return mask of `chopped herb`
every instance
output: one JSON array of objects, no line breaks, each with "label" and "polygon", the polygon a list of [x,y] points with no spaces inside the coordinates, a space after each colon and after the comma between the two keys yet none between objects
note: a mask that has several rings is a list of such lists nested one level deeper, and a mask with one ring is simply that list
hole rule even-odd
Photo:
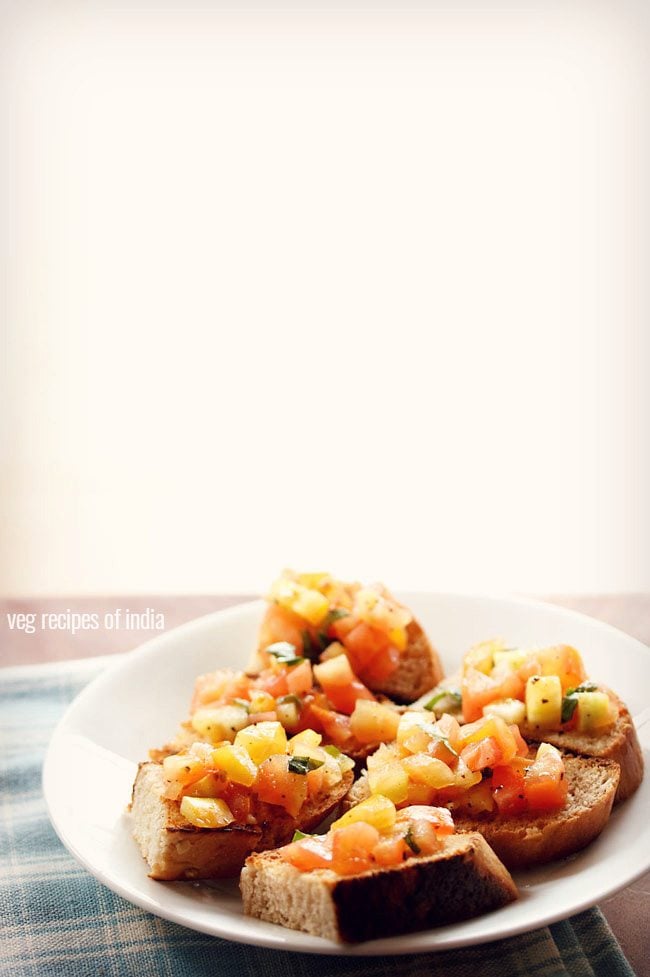
[{"label": "chopped herb", "polygon": [[322,748],[329,754],[334,757],[342,756],[341,750],[337,747],[333,745],[327,745]]},{"label": "chopped herb", "polygon": [[562,700],[561,719],[562,723],[569,722],[573,716],[578,703],[577,694],[584,692],[592,692],[598,690],[598,686],[592,682],[585,682],[577,687],[568,689]]},{"label": "chopped herb", "polygon": [[289,666],[298,664],[306,659],[302,656],[297,655],[297,650],[296,646],[288,642],[281,642],[272,644],[266,648],[267,653],[276,658],[279,663]]},{"label": "chopped herb", "polygon": [[293,835],[292,842],[296,842],[305,838],[311,837],[311,835],[304,833],[300,830],[296,830]]},{"label": "chopped herb", "polygon": [[431,700],[424,705],[424,708],[429,711],[433,711],[436,705],[441,701],[448,698],[452,700],[455,705],[460,706],[462,703],[462,697],[460,691],[455,689],[443,690],[433,696]]},{"label": "chopped herb", "polygon": [[328,628],[336,621],[344,617],[349,616],[349,612],[341,608],[333,608],[328,613],[323,623],[324,630]]},{"label": "chopped herb", "polygon": [[298,774],[305,775],[311,770],[317,769],[323,765],[324,761],[314,759],[310,757],[304,757],[294,756],[289,758],[288,768],[290,772]]},{"label": "chopped herb", "polygon": [[232,704],[243,708],[248,712],[251,704],[249,700],[244,699],[240,698],[235,698],[232,700]]},{"label": "chopped herb", "polygon": [[413,837],[410,826],[404,837],[404,841],[414,854],[420,854],[421,850],[417,843],[415,841]]}]

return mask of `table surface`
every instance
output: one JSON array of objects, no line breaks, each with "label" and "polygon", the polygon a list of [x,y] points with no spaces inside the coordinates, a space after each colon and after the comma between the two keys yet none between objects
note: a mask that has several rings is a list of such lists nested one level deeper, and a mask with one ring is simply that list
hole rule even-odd
[{"label": "table surface", "polygon": [[[0,600],[0,666],[59,661],[117,653],[129,650],[160,631],[153,630],[135,630],[123,627],[110,630],[102,626],[97,630],[79,630],[73,634],[70,628],[72,614],[97,614],[101,623],[105,614],[114,614],[119,608],[122,620],[135,621],[126,615],[149,615],[139,619],[140,625],[146,625],[155,613],[164,615],[164,629],[168,630],[196,617],[251,599],[253,595],[233,595],[136,596],[39,598],[8,599]],[[601,908],[638,977],[650,977],[650,943],[648,935],[648,920],[650,916],[650,872],[602,903]],[[650,594],[569,597],[556,595],[543,598],[553,603],[574,609],[611,624],[632,635],[650,646]],[[19,614],[36,615],[34,632],[30,634],[16,626]],[[41,615],[64,615],[59,618],[47,618],[47,628],[41,627]]]}]

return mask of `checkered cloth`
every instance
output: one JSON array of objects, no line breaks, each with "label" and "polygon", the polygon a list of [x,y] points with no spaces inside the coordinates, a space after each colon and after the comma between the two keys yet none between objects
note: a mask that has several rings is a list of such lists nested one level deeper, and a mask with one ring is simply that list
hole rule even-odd
[{"label": "checkered cloth", "polygon": [[45,748],[56,722],[74,696],[107,665],[108,658],[54,665],[30,666],[0,670],[0,796],[2,808],[0,828],[0,974],[21,977],[225,977],[392,977],[397,966],[402,977],[476,977],[561,977],[633,977],[633,972],[597,908],[527,935],[465,949],[393,958],[334,957],[291,953],[241,945],[206,936],[150,915],[109,891],[79,866],[62,846],[48,820],[41,790],[41,769]]}]

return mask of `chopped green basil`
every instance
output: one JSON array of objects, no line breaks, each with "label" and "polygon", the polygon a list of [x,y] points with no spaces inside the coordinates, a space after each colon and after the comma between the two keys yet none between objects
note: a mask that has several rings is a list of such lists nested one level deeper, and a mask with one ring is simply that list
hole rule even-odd
[{"label": "chopped green basil", "polygon": [[441,701],[448,698],[452,700],[455,705],[460,707],[462,703],[462,697],[460,691],[455,689],[451,689],[447,690],[442,690],[432,697],[432,699],[424,705],[424,708],[429,711],[433,711],[436,705]]},{"label": "chopped green basil", "polygon": [[276,658],[279,663],[289,666],[298,664],[305,660],[303,656],[298,656],[296,646],[291,643],[282,641],[269,645],[266,649],[267,653]]},{"label": "chopped green basil", "polygon": [[298,774],[305,775],[311,770],[318,769],[325,762],[308,757],[293,756],[289,758],[288,767],[289,771]]},{"label": "chopped green basil", "polygon": [[420,854],[421,850],[417,843],[415,841],[413,837],[410,826],[404,837],[404,841],[414,854]]},{"label": "chopped green basil", "polygon": [[324,630],[325,629],[329,628],[335,621],[347,616],[349,616],[349,612],[341,608],[334,608],[329,611],[323,623]]},{"label": "chopped green basil", "polygon": [[573,716],[578,704],[577,693],[598,691],[598,687],[595,683],[587,681],[577,687],[568,689],[562,700],[561,717],[561,723],[569,722]]},{"label": "chopped green basil", "polygon": [[341,750],[333,745],[327,745],[322,748],[329,754],[334,757],[338,757],[342,755]]},{"label": "chopped green basil", "polygon": [[311,837],[311,835],[304,833],[300,830],[296,830],[293,835],[292,842],[296,842],[305,838]]}]

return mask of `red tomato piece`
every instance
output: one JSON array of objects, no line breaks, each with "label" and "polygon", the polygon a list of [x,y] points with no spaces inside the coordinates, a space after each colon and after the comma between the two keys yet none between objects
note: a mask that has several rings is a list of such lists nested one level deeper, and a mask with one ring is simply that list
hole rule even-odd
[{"label": "red tomato piece", "polygon": [[303,694],[311,690],[313,686],[313,675],[311,662],[308,659],[299,664],[288,668],[286,676],[286,681],[289,693],[298,695]]},{"label": "red tomato piece", "polygon": [[[531,810],[538,812],[555,810],[564,806],[566,802],[568,788],[562,758],[558,750],[546,744],[542,744],[533,763],[527,770],[524,782],[525,793]],[[547,747],[546,751],[541,749]]]},{"label": "red tomato piece", "polygon": [[487,767],[493,767],[503,762],[503,751],[495,738],[490,735],[478,741],[470,744],[462,749],[461,756],[471,771],[477,771],[482,770]]},{"label": "red tomato piece", "polygon": [[288,768],[289,758],[285,755],[275,755],[262,762],[259,767],[254,789],[260,800],[283,807],[293,817],[297,817],[307,797],[308,787],[306,775],[291,772]]},{"label": "red tomato piece", "polygon": [[318,836],[310,836],[280,848],[279,852],[283,859],[302,871],[325,868],[331,868],[332,862],[332,856],[331,839]]},{"label": "red tomato piece", "polygon": [[332,869],[341,875],[347,875],[365,871],[372,866],[372,853],[381,836],[378,830],[371,825],[360,821],[335,830],[332,835]]},{"label": "red tomato piece", "polygon": [[529,808],[524,788],[524,779],[523,770],[518,766],[510,765],[494,766],[491,780],[494,799],[501,814],[512,816],[523,813]]}]

